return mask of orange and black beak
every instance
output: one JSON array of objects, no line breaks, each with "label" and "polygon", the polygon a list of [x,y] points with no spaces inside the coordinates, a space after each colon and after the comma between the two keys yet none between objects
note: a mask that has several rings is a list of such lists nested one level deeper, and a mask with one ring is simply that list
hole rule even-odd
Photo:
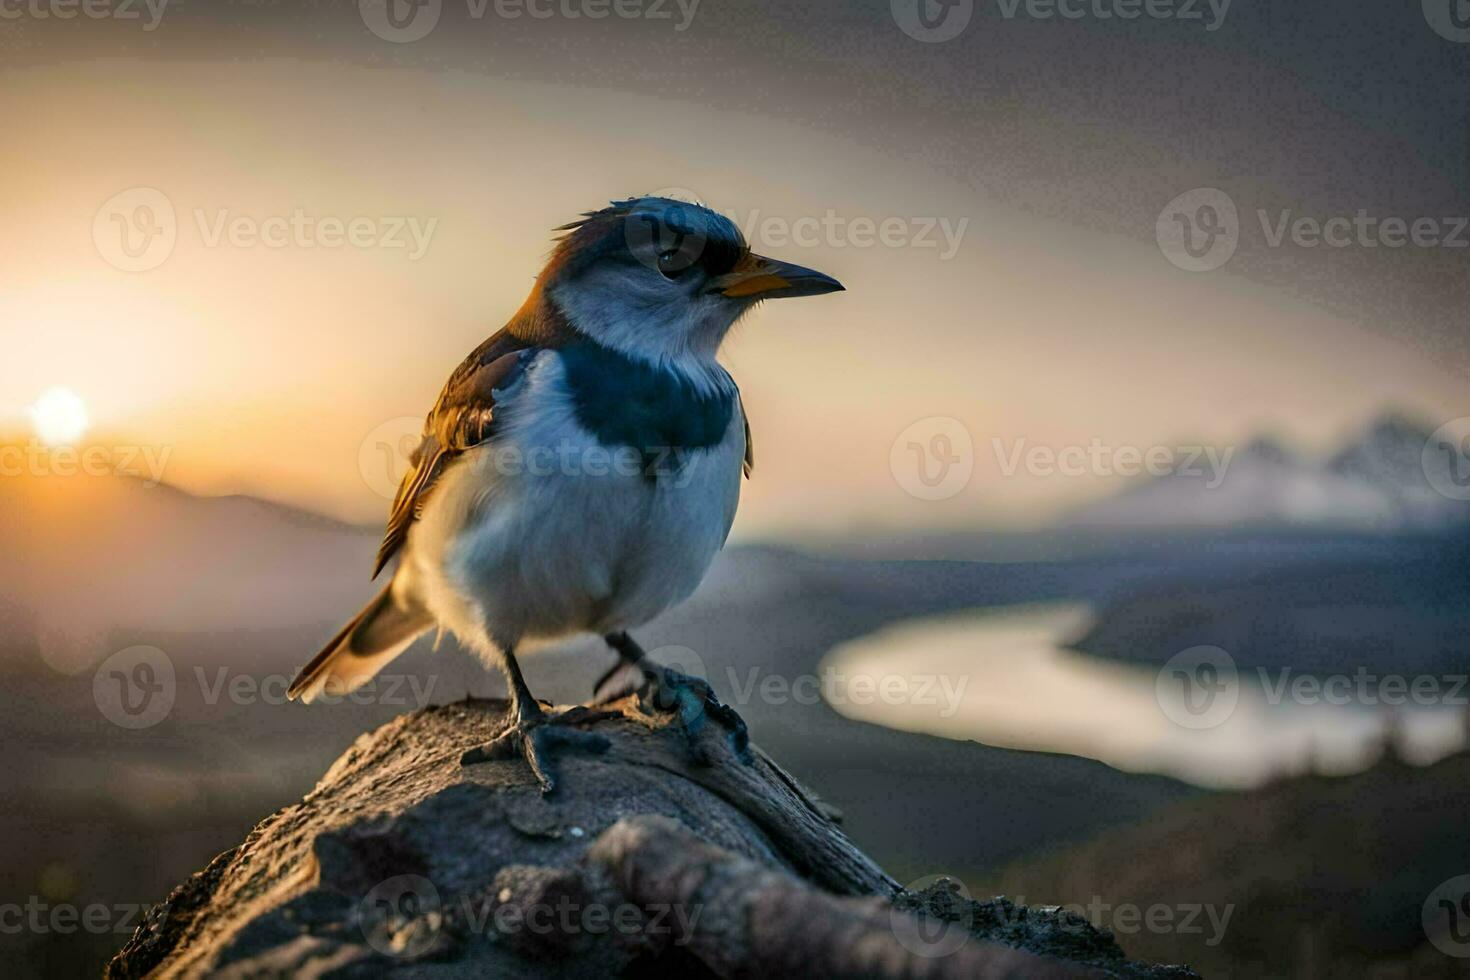
[{"label": "orange and black beak", "polygon": [[820,295],[844,290],[843,285],[835,279],[813,269],[747,252],[728,274],[715,278],[710,285],[711,290],[731,298],[764,299]]}]

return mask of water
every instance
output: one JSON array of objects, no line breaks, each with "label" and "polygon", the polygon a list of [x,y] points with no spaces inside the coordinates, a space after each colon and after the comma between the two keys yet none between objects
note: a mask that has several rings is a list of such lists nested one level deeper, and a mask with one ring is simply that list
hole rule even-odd
[{"label": "water", "polygon": [[1063,753],[1092,758],[1127,771],[1161,773],[1209,788],[1249,788],[1283,775],[1306,772],[1349,773],[1373,764],[1390,736],[1406,761],[1423,766],[1461,749],[1466,743],[1465,707],[1408,705],[1391,709],[1362,703],[1305,703],[1281,693],[1279,673],[1239,672],[1235,708],[1210,727],[1185,727],[1202,723],[1183,710],[1184,693],[1156,668],[1110,662],[1066,649],[1067,638],[1081,634],[1092,614],[1083,604],[1049,604],[981,610],[900,624],[835,648],[823,662],[824,673],[844,680],[823,687],[828,703],[846,717],[894,728],[1012,748]]}]

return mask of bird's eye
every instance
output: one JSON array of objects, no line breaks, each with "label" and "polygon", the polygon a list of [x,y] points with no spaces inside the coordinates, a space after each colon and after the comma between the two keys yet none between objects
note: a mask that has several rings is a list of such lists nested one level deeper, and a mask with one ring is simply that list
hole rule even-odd
[{"label": "bird's eye", "polygon": [[692,265],[679,249],[669,249],[659,253],[657,257],[658,270],[668,279],[677,279]]}]

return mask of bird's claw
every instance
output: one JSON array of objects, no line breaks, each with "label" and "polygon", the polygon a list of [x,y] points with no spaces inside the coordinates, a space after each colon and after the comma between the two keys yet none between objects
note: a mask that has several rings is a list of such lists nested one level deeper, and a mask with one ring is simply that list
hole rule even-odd
[{"label": "bird's claw", "polygon": [[537,706],[532,710],[526,710],[491,741],[465,751],[460,760],[462,766],[522,757],[527,762],[543,793],[550,793],[555,787],[557,775],[552,763],[556,751],[567,749],[594,754],[604,754],[612,744],[606,736],[572,727],[615,716],[616,712],[596,711],[581,705],[551,716]]},{"label": "bird's claw", "polygon": [[707,681],[664,667],[644,664],[642,668],[644,683],[637,693],[640,707],[649,712],[675,712],[693,759],[698,765],[711,765],[714,761],[699,737],[707,721],[711,719],[729,729],[726,739],[731,749],[740,761],[748,765],[754,761],[750,746],[747,725],[735,709],[722,703]]}]

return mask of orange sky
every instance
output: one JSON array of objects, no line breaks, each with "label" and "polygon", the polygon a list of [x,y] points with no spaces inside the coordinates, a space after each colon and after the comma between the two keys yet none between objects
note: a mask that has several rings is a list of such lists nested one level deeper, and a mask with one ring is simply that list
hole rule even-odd
[{"label": "orange sky", "polygon": [[[1331,445],[1388,403],[1441,420],[1465,414],[1465,381],[1422,352],[1224,270],[1203,276],[1174,269],[1150,243],[1022,214],[879,140],[861,142],[776,119],[682,101],[400,67],[390,72],[340,64],[110,61],[4,70],[7,130],[28,136],[0,143],[3,290],[0,294],[0,420],[11,431],[43,388],[65,384],[85,397],[99,427],[120,438],[170,446],[168,480],[199,491],[249,491],[373,523],[388,506],[359,461],[398,419],[420,417],[457,361],[521,303],[556,225],[614,196],[681,187],[752,228],[755,246],[839,276],[847,294],[764,306],[738,329],[725,351],[752,418],[759,462],[737,525],[738,536],[790,536],[876,525],[907,527],[1036,523],[1110,486],[1107,479],[1002,475],[992,441],[1061,447],[1100,438],[1114,445],[1234,444],[1270,427],[1317,448]],[[938,503],[908,495],[890,471],[890,448],[906,426],[929,415],[957,418],[973,436],[976,474],[964,492]],[[174,211],[176,244],[158,267],[133,273],[112,266],[94,241],[94,220],[105,201],[134,186],[160,190]],[[297,208],[313,219],[369,218],[377,235],[403,217],[432,230],[421,258],[407,248],[327,247],[308,239],[273,247],[211,236],[234,218],[290,217]],[[909,238],[931,219],[968,223],[952,258],[938,245],[854,245],[862,220],[901,219]],[[815,245],[763,242],[763,234],[832,210],[840,228]]]}]

